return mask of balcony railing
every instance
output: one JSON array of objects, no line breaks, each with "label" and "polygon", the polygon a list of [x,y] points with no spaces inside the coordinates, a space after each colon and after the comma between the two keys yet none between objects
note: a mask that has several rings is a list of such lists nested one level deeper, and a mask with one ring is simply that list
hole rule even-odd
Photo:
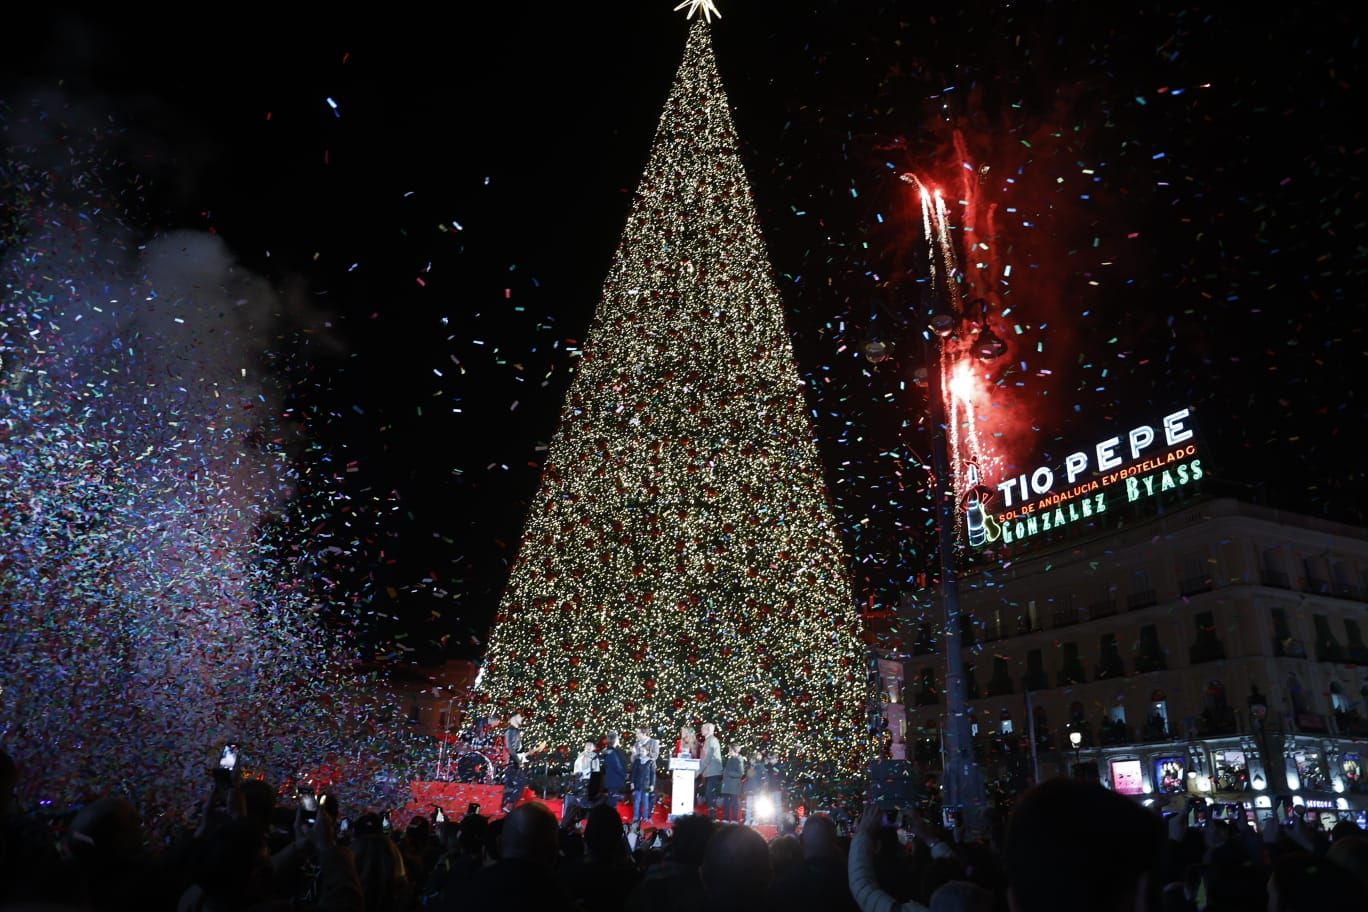
[{"label": "balcony railing", "polygon": [[1131,592],[1127,597],[1127,606],[1128,610],[1137,610],[1152,606],[1157,604],[1157,597],[1156,592],[1152,589],[1147,590]]},{"label": "balcony railing", "polygon": [[1223,643],[1214,637],[1208,638],[1202,637],[1190,647],[1190,663],[1195,664],[1226,659]]},{"label": "balcony railing", "polygon": [[1055,609],[1052,613],[1051,617],[1052,621],[1052,627],[1056,628],[1073,625],[1080,622],[1080,616],[1077,608],[1065,608],[1063,609]]},{"label": "balcony railing", "polygon": [[1209,591],[1213,588],[1212,580],[1210,576],[1203,575],[1201,576],[1192,576],[1183,578],[1180,583],[1180,591],[1183,596],[1189,596]]},{"label": "balcony railing", "polygon": [[1101,618],[1112,616],[1118,613],[1118,608],[1117,601],[1113,599],[1108,599],[1091,604],[1088,608],[1088,616],[1090,620],[1095,620]]},{"label": "balcony railing", "polygon": [[1261,573],[1261,581],[1264,586],[1286,589],[1290,589],[1291,585],[1289,577],[1286,572],[1264,568]]}]

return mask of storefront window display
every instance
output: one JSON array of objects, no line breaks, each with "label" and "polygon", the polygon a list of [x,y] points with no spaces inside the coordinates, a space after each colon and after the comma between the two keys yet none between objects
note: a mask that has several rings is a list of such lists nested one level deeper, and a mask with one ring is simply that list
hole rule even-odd
[{"label": "storefront window display", "polygon": [[1186,776],[1186,761],[1184,757],[1172,756],[1155,759],[1155,790],[1161,795],[1178,794],[1185,792],[1187,787]]},{"label": "storefront window display", "polygon": [[1140,795],[1145,793],[1141,762],[1135,758],[1125,760],[1112,760],[1110,764],[1110,771],[1113,790],[1122,795]]},{"label": "storefront window display", "polygon": [[1217,792],[1234,792],[1250,790],[1251,786],[1245,754],[1242,750],[1215,750],[1213,754],[1214,770],[1213,784]]},{"label": "storefront window display", "polygon": [[1362,772],[1362,762],[1359,754],[1349,753],[1342,756],[1342,769],[1346,785],[1351,789],[1357,789],[1363,785]]},{"label": "storefront window display", "polygon": [[1294,751],[1293,758],[1302,790],[1324,791],[1329,789],[1330,784],[1320,752],[1312,750]]}]

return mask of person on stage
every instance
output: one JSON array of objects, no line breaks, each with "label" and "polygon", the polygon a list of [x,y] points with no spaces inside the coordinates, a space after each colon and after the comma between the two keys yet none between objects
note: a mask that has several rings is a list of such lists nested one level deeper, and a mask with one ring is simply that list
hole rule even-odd
[{"label": "person on stage", "polygon": [[577,820],[579,811],[587,811],[593,804],[598,790],[594,785],[593,779],[600,773],[600,760],[593,741],[587,741],[574,762],[572,784],[570,790],[563,798],[562,826],[571,821],[573,813]]},{"label": "person on stage", "polygon": [[660,751],[659,741],[651,737],[649,729],[643,725],[636,729],[636,740],[631,771],[633,794],[633,823],[646,823],[650,821],[652,813],[656,775],[656,766]]},{"label": "person on stage", "polygon": [[504,733],[504,743],[507,753],[508,763],[505,773],[505,781],[502,810],[506,813],[512,810],[525,788],[526,778],[524,767],[527,757],[524,751],[521,728],[523,721],[523,714],[515,712],[508,720],[508,725]]},{"label": "person on stage", "polygon": [[711,723],[703,723],[700,731],[703,737],[701,752],[701,765],[699,773],[702,785],[702,799],[710,814],[716,816],[720,802],[723,762],[720,743],[715,735],[715,726]]},{"label": "person on stage", "polygon": [[695,731],[692,727],[686,725],[681,728],[674,753],[674,757],[689,758],[699,758],[700,755],[698,741]]},{"label": "person on stage", "polygon": [[740,801],[746,769],[745,761],[739,745],[733,744],[728,747],[728,755],[724,763],[721,786],[722,802],[722,820],[726,822],[741,822]]},{"label": "person on stage", "polygon": [[628,770],[626,757],[619,747],[620,735],[615,732],[607,735],[606,739],[607,743],[599,758],[600,766],[603,773],[603,783],[604,799],[614,808],[623,800],[628,780]]}]

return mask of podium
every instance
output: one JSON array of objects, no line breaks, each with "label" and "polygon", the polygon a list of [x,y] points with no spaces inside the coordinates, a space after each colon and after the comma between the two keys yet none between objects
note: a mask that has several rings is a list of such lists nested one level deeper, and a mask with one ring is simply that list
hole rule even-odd
[{"label": "podium", "polygon": [[672,772],[672,785],[670,813],[673,817],[693,814],[695,809],[695,778],[701,766],[701,760],[692,758],[674,757],[669,760],[669,767]]}]

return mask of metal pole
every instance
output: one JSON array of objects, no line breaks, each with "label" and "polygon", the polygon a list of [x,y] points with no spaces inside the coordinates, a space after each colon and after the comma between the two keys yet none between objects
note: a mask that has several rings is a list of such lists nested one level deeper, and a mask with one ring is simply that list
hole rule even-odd
[{"label": "metal pole", "polygon": [[1037,747],[1037,741],[1031,692],[1028,688],[1025,692],[1025,701],[1027,714],[1029,746],[1033,772],[1033,784],[1039,784],[1040,780]]},{"label": "metal pole", "polygon": [[932,458],[938,526],[938,547],[941,569],[941,584],[945,623],[944,641],[947,667],[945,745],[945,775],[948,803],[964,809],[964,822],[969,832],[986,833],[986,796],[969,729],[967,691],[961,647],[960,610],[955,564],[953,531],[957,513],[954,487],[948,464],[949,460],[945,426],[946,412],[942,382],[943,348],[923,333],[927,366],[932,438]]}]

